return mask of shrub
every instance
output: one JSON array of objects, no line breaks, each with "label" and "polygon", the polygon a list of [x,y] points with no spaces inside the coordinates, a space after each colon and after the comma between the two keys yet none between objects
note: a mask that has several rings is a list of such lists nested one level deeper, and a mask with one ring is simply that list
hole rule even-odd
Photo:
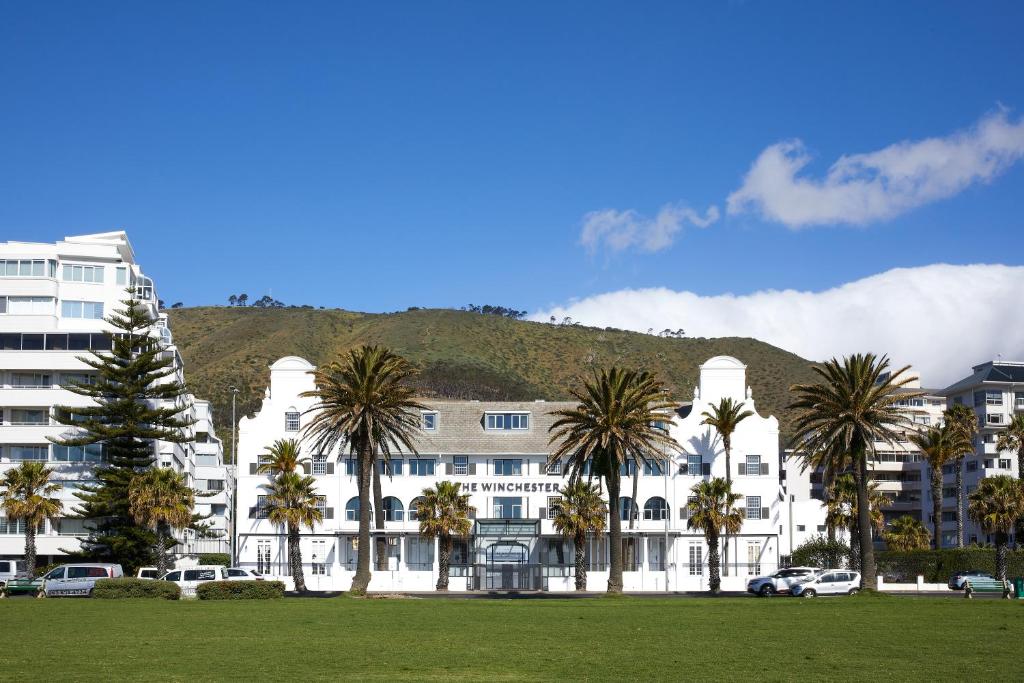
[{"label": "shrub", "polygon": [[93,598],[104,599],[149,598],[156,599],[176,600],[180,599],[181,593],[180,587],[171,582],[165,581],[130,578],[117,578],[115,579],[100,579],[96,581],[92,594]]},{"label": "shrub", "polygon": [[274,599],[283,597],[285,586],[281,581],[247,581],[216,581],[203,583],[199,585],[196,592],[198,599],[203,600],[263,599]]},{"label": "shrub", "polygon": [[839,540],[830,541],[826,536],[819,535],[808,540],[793,551],[791,561],[794,566],[815,566],[823,568],[838,568],[846,565],[850,557],[850,547],[845,543]]},{"label": "shrub", "polygon": [[[976,547],[952,548],[939,550],[899,551],[884,551],[876,553],[876,562],[878,574],[884,577],[886,581],[909,583],[915,582],[917,576],[922,576],[925,582],[934,583],[945,583],[951,574],[957,571],[975,569],[995,573],[995,548]],[[1016,550],[1007,552],[1008,576],[1024,576],[1024,551]]]},{"label": "shrub", "polygon": [[198,555],[198,565],[209,565],[230,566],[231,562],[230,554],[225,553],[207,553]]}]

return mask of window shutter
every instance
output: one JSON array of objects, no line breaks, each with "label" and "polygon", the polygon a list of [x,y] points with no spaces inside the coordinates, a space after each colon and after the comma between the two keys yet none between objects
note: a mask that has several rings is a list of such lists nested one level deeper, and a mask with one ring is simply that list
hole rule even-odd
[{"label": "window shutter", "polygon": [[471,519],[476,519],[476,511],[475,509],[471,509],[468,514],[468,518]]},{"label": "window shutter", "polygon": [[765,507],[761,507],[761,519],[769,519],[769,508]]},{"label": "window shutter", "polygon": [[257,463],[250,463],[249,468],[249,474],[252,475],[256,475],[257,473],[257,467],[258,467]]},{"label": "window shutter", "polygon": [[680,463],[678,469],[678,474],[683,475],[687,474],[687,464],[685,463]]},{"label": "window shutter", "polygon": [[454,470],[454,468],[453,463],[447,463],[446,461],[445,466],[445,474],[448,475],[452,475]]},{"label": "window shutter", "polygon": [[760,468],[760,474],[763,475],[768,475],[769,473],[769,464],[767,463],[761,463]]},{"label": "window shutter", "polygon": [[711,475],[711,463],[702,463],[702,475],[707,476]]},{"label": "window shutter", "polygon": [[304,474],[309,475],[311,470],[311,463],[309,462],[305,462],[300,465]]},{"label": "window shutter", "polygon": [[744,462],[740,462],[739,464],[738,462],[738,470],[737,474],[740,475],[744,475],[746,472],[746,465]]},{"label": "window shutter", "polygon": [[688,508],[685,506],[679,508],[679,518],[682,520],[688,520]]},{"label": "window shutter", "polygon": [[328,506],[325,510],[324,519],[329,520],[334,520],[334,508]]},{"label": "window shutter", "polygon": [[335,464],[333,463],[326,463],[326,474],[329,475],[333,475],[335,472]]},{"label": "window shutter", "polygon": [[739,508],[740,517],[746,519],[747,515],[747,512],[745,508]]},{"label": "window shutter", "polygon": [[470,475],[474,475],[478,472],[476,471],[477,467],[476,463],[470,463],[468,466],[468,474]]},{"label": "window shutter", "polygon": [[542,520],[547,518],[547,508],[542,506],[539,510],[539,516]]},{"label": "window shutter", "polygon": [[258,506],[253,506],[249,508],[249,518],[252,519],[258,518],[257,517]]}]

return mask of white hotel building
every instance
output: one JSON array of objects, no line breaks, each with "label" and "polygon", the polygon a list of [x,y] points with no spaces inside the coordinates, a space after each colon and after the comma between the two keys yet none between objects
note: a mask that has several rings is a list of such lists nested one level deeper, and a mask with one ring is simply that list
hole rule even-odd
[{"label": "white hotel building", "polygon": [[[176,367],[176,379],[183,380],[182,362],[166,323],[166,316],[158,311],[158,299],[152,281],[142,273],[126,234],[121,231],[70,237],[56,243],[0,242],[0,475],[27,460],[46,461],[63,487],[60,495],[67,517],[44,524],[36,541],[41,564],[54,560],[65,549],[78,549],[77,540],[85,534],[84,521],[70,515],[80,502],[74,492],[94,482],[93,471],[103,458],[101,446],[69,448],[51,444],[46,438],[62,436],[68,430],[50,417],[54,405],[83,406],[91,400],[61,388],[67,381],[86,381],[96,372],[77,358],[110,346],[103,332],[113,330],[102,318],[118,308],[130,286],[157,323],[155,327]],[[189,484],[229,479],[210,419],[208,404],[183,396],[181,406],[193,401],[192,415],[199,420],[193,430],[209,436],[197,449],[206,457],[198,460],[195,440],[180,444],[158,442],[154,454],[159,464],[185,474]],[[0,517],[0,558],[21,558],[24,552],[24,526]],[[222,498],[199,499],[214,515],[210,521],[215,529],[229,530],[231,504]]]},{"label": "white hotel building", "polygon": [[[389,571],[374,571],[370,590],[432,590],[437,580],[436,541],[419,537],[414,505],[422,490],[445,478],[462,483],[475,509],[471,536],[455,546],[451,590],[522,589],[568,591],[574,587],[572,543],[555,532],[550,517],[564,480],[558,467],[547,468],[552,412],[572,404],[543,402],[491,402],[428,400],[416,442],[417,453],[397,456],[389,476],[382,479]],[[693,403],[681,406],[669,429],[681,449],[668,467],[626,472],[617,513],[623,515],[624,589],[628,591],[702,590],[707,588],[707,549],[702,534],[688,530],[685,509],[692,485],[705,478],[725,476],[725,457],[718,434],[702,423],[701,413],[726,395],[755,407],[745,380],[745,366],[733,357],[716,357],[703,364]],[[238,563],[274,575],[288,575],[286,543],[282,530],[265,519],[262,496],[270,476],[255,474],[263,451],[279,438],[301,438],[313,401],[299,395],[314,388],[310,363],[298,357],[283,357],[270,367],[270,382],[260,412],[239,421]],[[744,590],[747,577],[772,571],[780,564],[780,538],[790,525],[779,482],[778,422],[775,418],[756,415],[742,422],[733,438],[732,479],[747,517],[741,532],[729,538],[729,572],[722,580],[724,590]],[[303,528],[301,541],[306,583],[312,589],[348,590],[355,571],[358,522],[356,466],[346,453],[305,453],[323,499],[324,522],[311,531]],[[604,533],[590,541],[589,589],[604,590],[607,579],[607,541]],[[634,476],[639,489],[635,501],[631,500]]]}]

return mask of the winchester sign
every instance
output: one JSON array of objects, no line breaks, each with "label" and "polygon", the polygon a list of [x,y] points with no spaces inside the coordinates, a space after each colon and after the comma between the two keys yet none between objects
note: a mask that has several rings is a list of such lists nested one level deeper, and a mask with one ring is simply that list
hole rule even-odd
[{"label": "the winchester sign", "polygon": [[560,482],[517,482],[497,481],[495,482],[473,482],[463,483],[462,490],[469,493],[488,492],[517,493],[560,493]]}]

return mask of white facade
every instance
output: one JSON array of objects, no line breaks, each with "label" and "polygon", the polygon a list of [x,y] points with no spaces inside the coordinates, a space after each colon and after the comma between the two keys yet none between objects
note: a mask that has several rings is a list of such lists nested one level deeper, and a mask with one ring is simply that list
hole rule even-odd
[{"label": "white facade", "polygon": [[[571,404],[538,402],[429,401],[417,443],[418,456],[404,455],[382,483],[388,517],[384,530],[388,539],[390,571],[373,571],[371,590],[432,590],[437,579],[435,542],[419,538],[417,522],[409,517],[422,490],[445,478],[462,483],[476,509],[472,539],[456,548],[451,588],[572,590],[573,545],[556,534],[548,517],[564,479],[546,466],[552,411]],[[684,509],[692,486],[704,477],[725,477],[725,456],[716,434],[702,423],[701,413],[724,395],[754,405],[745,381],[745,367],[736,359],[718,356],[703,364],[695,403],[683,407],[668,429],[683,449],[664,472],[652,469],[638,473],[634,524],[624,521],[625,591],[701,590],[707,588],[707,549],[702,535],[687,530]],[[260,412],[239,422],[238,563],[274,575],[287,575],[286,544],[282,531],[264,519],[259,497],[270,476],[256,474],[260,454],[278,438],[301,438],[313,400],[298,397],[301,392],[313,389],[312,366],[302,358],[286,357],[272,364],[270,382]],[[743,494],[747,519],[740,534],[730,538],[730,570],[722,582],[725,590],[743,590],[748,577],[776,569],[780,558],[780,535],[786,523],[780,501],[777,419],[758,415],[743,421],[733,438],[733,488]],[[310,469],[324,498],[325,520],[312,531],[302,530],[302,551],[306,584],[313,589],[348,590],[355,568],[358,523],[357,488],[354,463],[344,454],[319,454],[303,451],[302,456],[315,458]],[[607,580],[607,542],[604,536],[591,541],[589,588],[603,591]],[[621,496],[632,498],[633,473],[623,479]]]},{"label": "white facade", "polygon": [[[182,363],[166,323],[166,316],[158,311],[158,298],[152,282],[141,270],[124,231],[70,237],[53,244],[13,242],[0,243],[0,474],[26,460],[44,460],[56,473],[54,478],[64,486],[60,495],[66,512],[74,511],[80,501],[74,492],[94,481],[92,472],[101,459],[101,447],[65,448],[51,444],[46,438],[64,435],[69,430],[51,418],[54,405],[85,406],[91,400],[61,388],[70,380],[83,381],[96,372],[77,358],[109,343],[101,332],[113,330],[102,318],[120,307],[129,286],[157,323],[154,332],[162,338],[176,370],[172,379],[184,381]],[[63,554],[62,549],[78,549],[78,539],[85,535],[84,521],[68,517],[56,523],[46,523],[37,539],[38,553],[44,561]],[[159,463],[185,474],[190,486],[196,480],[194,442],[179,444],[159,442],[154,453]],[[24,529],[0,516],[0,557],[21,557],[24,552]],[[191,397],[178,399],[184,406]]]}]

